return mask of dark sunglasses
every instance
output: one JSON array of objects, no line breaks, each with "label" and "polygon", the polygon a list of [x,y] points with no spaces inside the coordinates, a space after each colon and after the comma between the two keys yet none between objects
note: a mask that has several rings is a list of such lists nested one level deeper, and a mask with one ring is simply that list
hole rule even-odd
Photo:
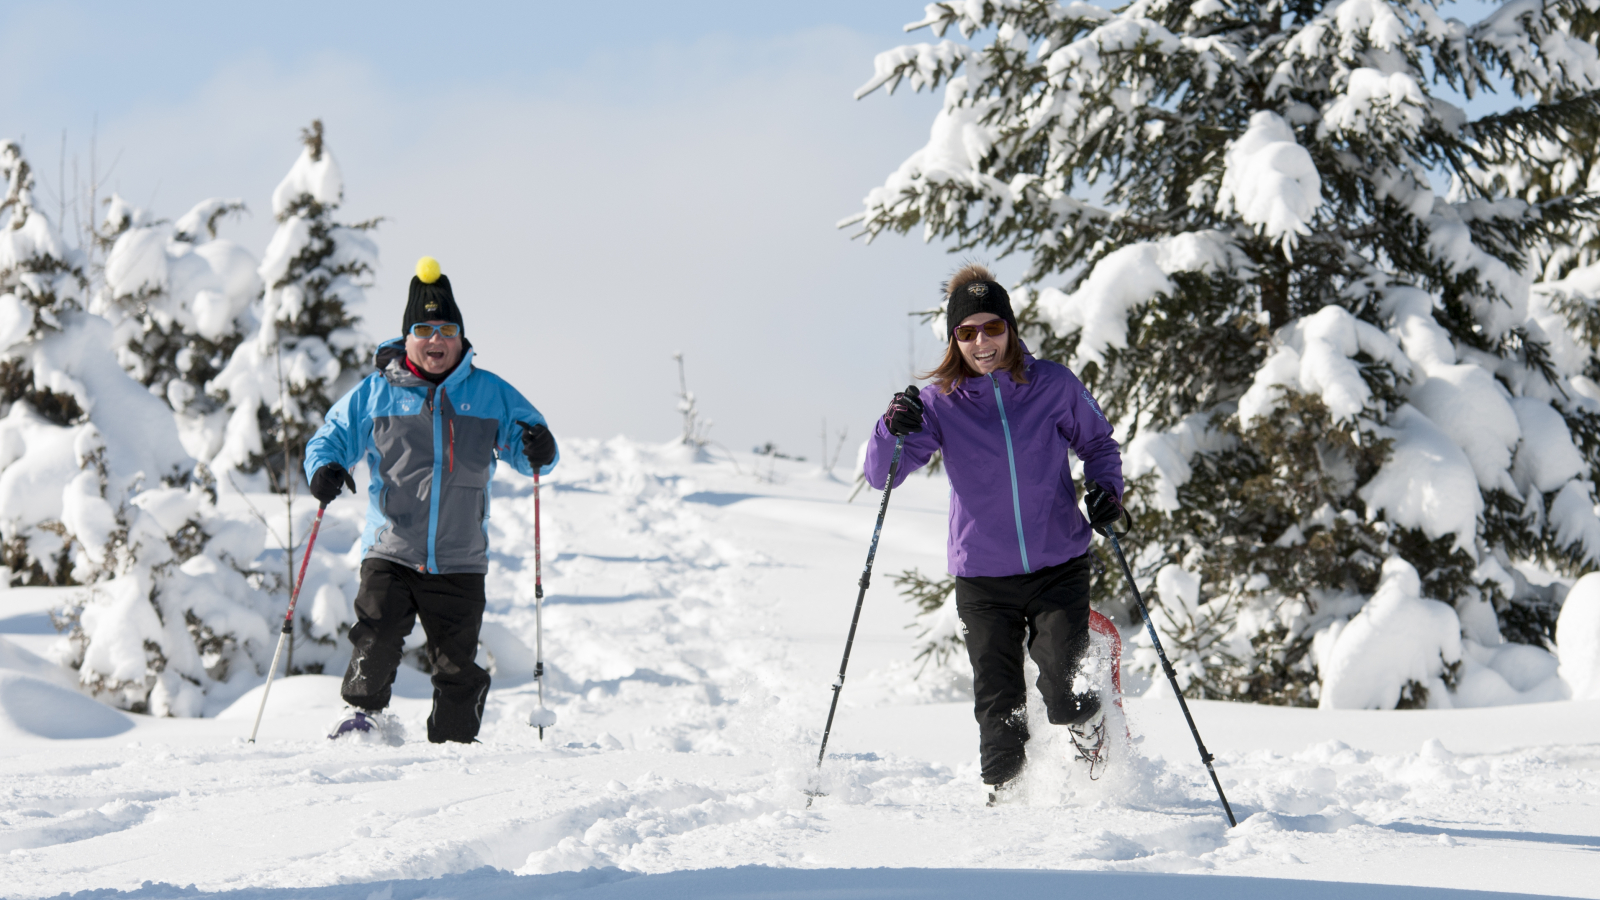
[{"label": "dark sunglasses", "polygon": [[437,333],[446,338],[454,338],[460,334],[460,325],[453,323],[447,323],[436,326],[428,323],[415,323],[410,330],[411,335],[419,339],[427,340]]},{"label": "dark sunglasses", "polygon": [[1007,322],[1003,319],[995,319],[984,323],[980,326],[964,325],[957,326],[953,332],[956,340],[965,343],[975,340],[980,329],[986,335],[992,337],[999,337],[1005,334],[1007,330]]}]

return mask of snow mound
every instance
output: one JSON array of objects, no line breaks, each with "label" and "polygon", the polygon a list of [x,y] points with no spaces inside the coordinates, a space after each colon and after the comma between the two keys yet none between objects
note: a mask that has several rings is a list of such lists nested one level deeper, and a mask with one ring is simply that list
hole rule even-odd
[{"label": "snow mound", "polygon": [[8,669],[0,671],[0,733],[12,737],[27,736],[59,740],[108,737],[130,730],[134,723],[125,715],[76,692],[41,679]]},{"label": "snow mound", "polygon": [[0,670],[11,670],[70,689],[75,687],[76,682],[70,670],[43,658],[0,636]]},{"label": "snow mound", "polygon": [[[292,677],[275,679],[272,685],[264,718],[286,715],[293,715],[312,710],[341,710],[345,705],[339,693],[341,679],[331,675],[301,675]],[[264,686],[259,686],[246,693],[217,715],[217,719],[242,719],[253,720],[260,706]],[[402,667],[402,672],[407,671],[407,667]]]},{"label": "snow mound", "polygon": [[[297,717],[307,712],[315,712],[319,718],[327,718],[326,710],[343,710],[345,704],[340,694],[342,671],[338,674],[304,674],[286,678],[281,675],[274,679],[263,718]],[[391,689],[395,697],[416,700],[431,698],[432,690],[429,676],[408,665],[400,665]],[[260,706],[264,685],[257,685],[216,714],[218,719],[244,719],[253,720]],[[415,632],[420,640],[420,626]]]},{"label": "snow mound", "polygon": [[1459,619],[1451,606],[1421,597],[1421,580],[1413,567],[1398,556],[1384,562],[1381,584],[1371,600],[1354,618],[1318,634],[1314,648],[1324,680],[1319,706],[1324,709],[1394,709],[1408,683],[1415,682],[1427,688],[1429,700],[1447,704],[1445,685],[1440,677],[1442,662],[1456,662],[1463,658]]},{"label": "snow mound", "polygon": [[1571,689],[1573,699],[1600,699],[1600,573],[1591,573],[1578,580],[1567,595],[1557,623],[1556,639],[1559,650],[1560,676]]}]

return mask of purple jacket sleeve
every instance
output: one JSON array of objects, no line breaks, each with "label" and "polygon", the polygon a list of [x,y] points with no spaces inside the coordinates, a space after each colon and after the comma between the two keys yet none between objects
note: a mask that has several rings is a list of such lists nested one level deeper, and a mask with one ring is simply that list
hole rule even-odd
[{"label": "purple jacket sleeve", "polygon": [[[924,430],[906,436],[894,486],[898,487],[914,471],[925,465],[940,445],[938,434],[937,419],[925,403],[924,412]],[[868,445],[864,466],[864,473],[867,481],[874,489],[883,490],[890,467],[896,438],[888,432],[886,425],[881,417],[877,421]]]},{"label": "purple jacket sleeve", "polygon": [[1120,501],[1125,489],[1119,445],[1113,436],[1113,429],[1089,391],[1075,375],[1071,375],[1068,384],[1067,413],[1058,426],[1073,450],[1083,462],[1085,481],[1092,481],[1111,491]]}]

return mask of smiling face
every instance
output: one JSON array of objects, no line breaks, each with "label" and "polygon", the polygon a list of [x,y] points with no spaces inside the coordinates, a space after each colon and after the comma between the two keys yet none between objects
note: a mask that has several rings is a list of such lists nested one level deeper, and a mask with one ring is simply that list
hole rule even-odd
[{"label": "smiling face", "polygon": [[984,312],[970,315],[957,325],[962,326],[976,326],[978,330],[974,340],[967,342],[956,342],[967,364],[980,374],[987,375],[1006,364],[1006,350],[1009,337],[1009,329],[998,336],[990,336],[983,331],[982,324],[1002,318],[996,314]]},{"label": "smiling face", "polygon": [[[463,354],[462,338],[459,334],[455,337],[445,337],[436,330],[429,338],[421,339],[409,333],[405,336],[405,345],[407,357],[417,368],[430,374],[437,375],[449,372],[460,360]],[[431,320],[427,323],[435,326],[447,324],[444,320]]]}]

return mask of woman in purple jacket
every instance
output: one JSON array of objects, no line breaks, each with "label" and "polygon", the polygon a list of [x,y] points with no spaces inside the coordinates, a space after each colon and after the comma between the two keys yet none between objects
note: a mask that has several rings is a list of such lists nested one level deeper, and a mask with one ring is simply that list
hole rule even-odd
[{"label": "woman in purple jacket", "polygon": [[[1052,724],[1070,726],[1078,751],[1095,765],[1104,746],[1105,724],[1097,692],[1074,693],[1073,681],[1089,641],[1090,529],[1108,527],[1122,516],[1119,498],[1124,488],[1119,450],[1109,423],[1083,383],[1064,365],[1032,358],[1020,341],[1008,295],[984,267],[968,264],[945,284],[949,344],[943,362],[928,375],[934,389],[919,394],[915,385],[896,395],[870,440],[865,465],[866,480],[881,490],[887,477],[896,438],[905,438],[896,484],[940,451],[951,486],[948,560],[974,677],[975,715],[979,725],[983,777],[992,805],[1023,768],[1028,731],[1025,714],[1024,644],[1040,670],[1038,684]],[[1088,519],[1079,511],[1068,459],[1069,448],[1084,462]]]}]

